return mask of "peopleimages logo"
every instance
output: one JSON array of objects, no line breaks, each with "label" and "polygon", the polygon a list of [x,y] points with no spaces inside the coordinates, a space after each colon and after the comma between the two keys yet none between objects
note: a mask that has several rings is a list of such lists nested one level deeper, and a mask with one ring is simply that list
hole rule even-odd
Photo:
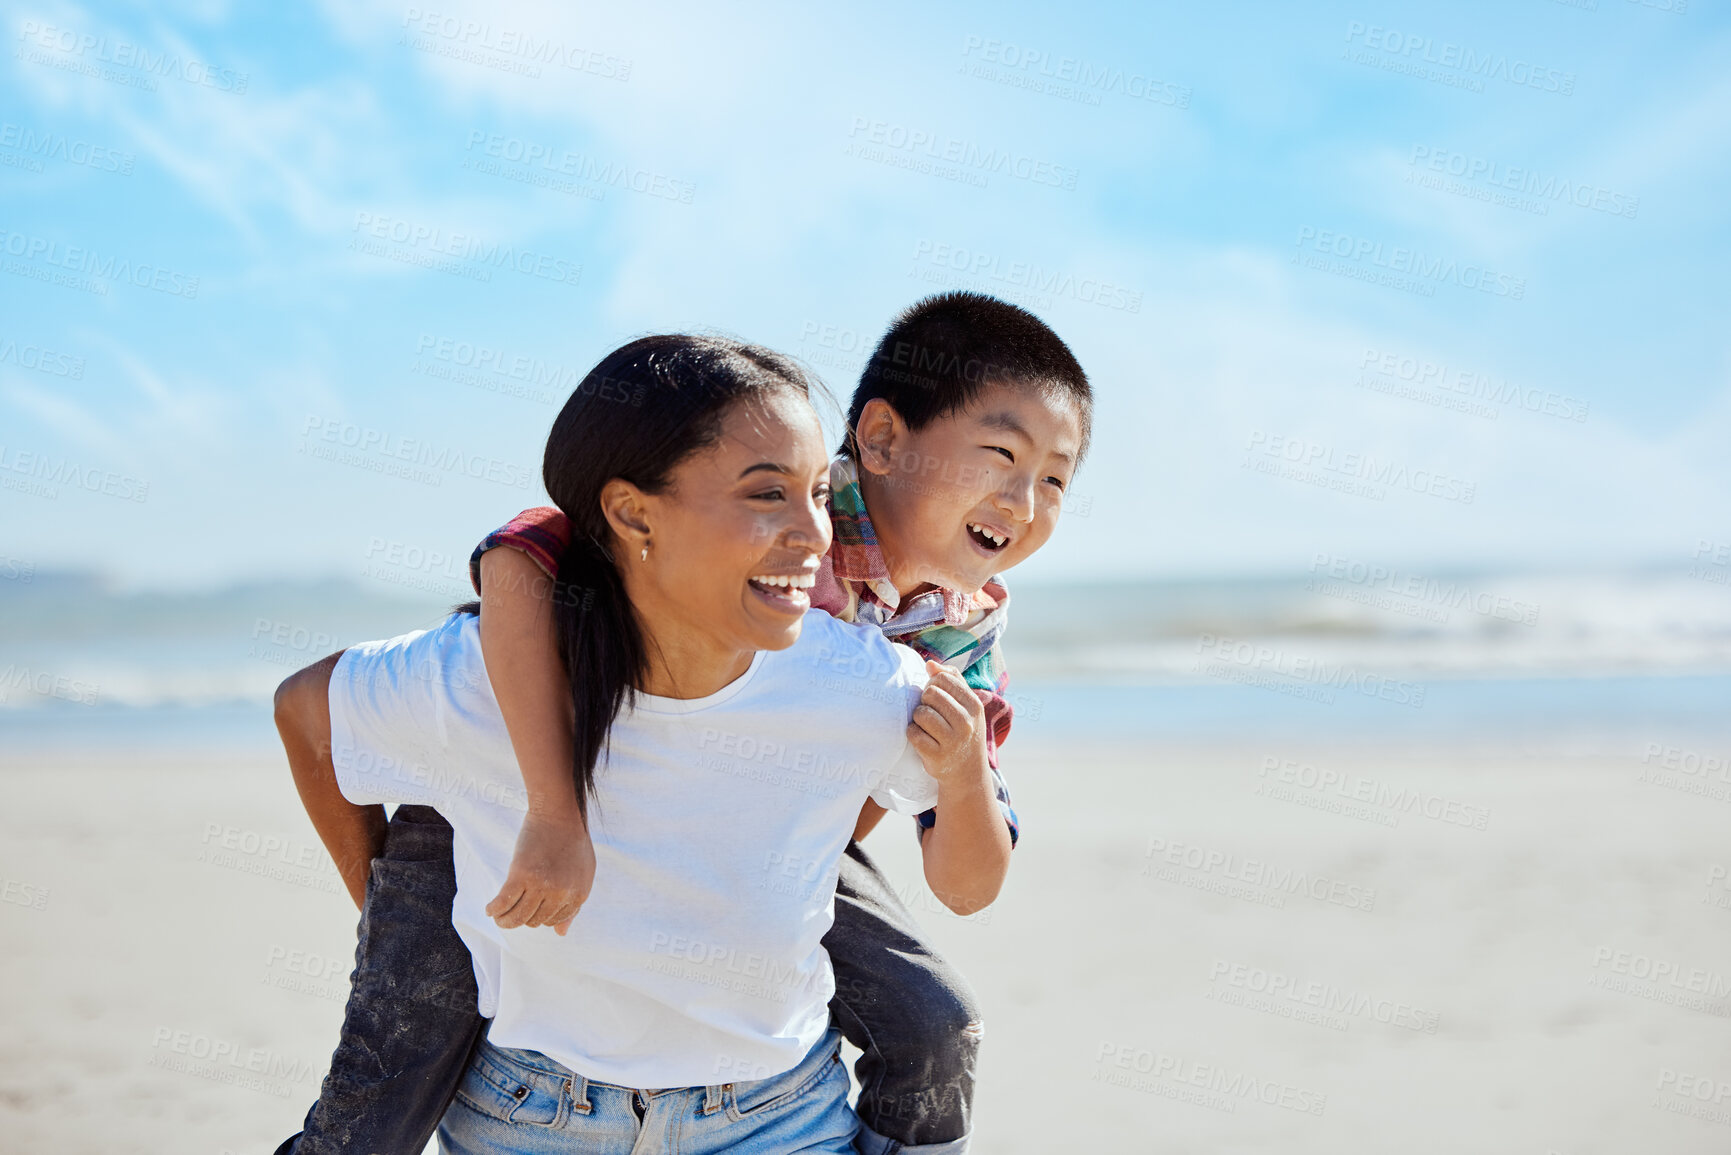
[{"label": "peopleimages logo", "polygon": [[[1476,588],[1463,579],[1438,579],[1402,570],[1398,567],[1316,552],[1305,587],[1309,591],[1394,609],[1382,595],[1436,608],[1441,613],[1428,619],[1446,624],[1452,610],[1463,609],[1480,615],[1527,626],[1537,625],[1540,609],[1539,604]],[[1347,587],[1363,591],[1368,597],[1354,597]]]},{"label": "peopleimages logo", "polygon": [[693,183],[641,168],[601,160],[591,155],[496,133],[472,130],[465,149],[472,154],[478,150],[487,158],[521,166],[526,170],[537,170],[551,177],[560,177],[633,191],[644,195],[686,204],[691,203],[696,190]]},{"label": "peopleimages logo", "polygon": [[521,489],[529,488],[534,473],[525,467],[462,450],[330,418],[308,415],[301,432],[299,452],[320,459],[436,485],[449,473]]},{"label": "peopleimages logo", "polygon": [[1243,467],[1381,501],[1389,489],[1404,490],[1470,505],[1476,498],[1476,483],[1434,469],[1412,468],[1392,460],[1379,459],[1368,453],[1342,451],[1329,444],[1255,429],[1249,435]]},{"label": "peopleimages logo", "polygon": [[1245,640],[1205,633],[1198,635],[1192,672],[1330,704],[1334,702],[1333,691],[1337,689],[1415,709],[1423,707],[1426,691],[1425,685],[1391,677],[1344,662],[1330,664],[1327,660]]},{"label": "peopleimages logo", "polygon": [[1079,170],[1007,148],[989,147],[929,130],[863,116],[853,116],[845,154],[940,176],[984,187],[992,174],[1074,191]]},{"label": "peopleimages logo", "polygon": [[1497,272],[1479,264],[1458,262],[1453,258],[1426,254],[1419,249],[1400,246],[1386,246],[1380,241],[1305,225],[1299,229],[1293,261],[1299,264],[1306,249],[1360,266],[1369,275],[1360,279],[1376,279],[1375,269],[1392,279],[1388,282],[1394,287],[1406,287],[1408,279],[1431,296],[1433,284],[1446,283],[1512,300],[1524,299],[1526,278]]},{"label": "peopleimages logo", "polygon": [[1278,971],[1271,971],[1240,962],[1216,959],[1211,966],[1209,980],[1212,990],[1205,996],[1215,1001],[1233,1001],[1220,996],[1226,993],[1212,988],[1229,987],[1254,995],[1264,995],[1277,1006],[1282,1002],[1313,1008],[1327,1015],[1363,1018],[1417,1032],[1436,1034],[1440,1021],[1440,1012],[1416,1007],[1406,1002],[1383,998],[1334,983],[1302,980]]},{"label": "peopleimages logo", "polygon": [[[47,159],[124,175],[132,174],[135,159],[133,154],[81,139],[46,131],[40,132],[28,126],[5,122],[0,124],[0,148],[15,151],[36,162]],[[32,171],[42,171],[39,162]]]},{"label": "peopleimages logo", "polygon": [[1361,803],[1384,811],[1394,820],[1382,824],[1397,827],[1400,815],[1417,815],[1440,823],[1478,830],[1487,830],[1490,809],[1404,785],[1397,788],[1388,782],[1270,755],[1263,758],[1257,775],[1265,781],[1256,792],[1291,802],[1300,796],[1281,797],[1281,792],[1263,788],[1284,786],[1311,793],[1312,808],[1331,809],[1325,805],[1314,805],[1317,798],[1330,795],[1344,802]]},{"label": "peopleimages logo", "polygon": [[144,503],[149,497],[149,482],[113,470],[88,467],[67,457],[26,450],[0,443],[0,488],[52,500],[58,498],[61,486],[127,501]]},{"label": "peopleimages logo", "polygon": [[1576,75],[1495,52],[1480,51],[1448,41],[1441,41],[1357,21],[1348,22],[1347,43],[1382,52],[1381,58],[1346,50],[1347,57],[1353,61],[1482,91],[1485,80],[1493,80],[1561,95],[1573,95]]},{"label": "peopleimages logo", "polygon": [[1249,1099],[1271,1107],[1320,1116],[1326,1110],[1327,1096],[1314,1090],[1191,1059],[1124,1044],[1102,1042],[1096,1057],[1097,1069],[1090,1079],[1151,1093],[1163,1093],[1157,1081],[1167,1081],[1213,1093],[1197,1104],[1235,1113],[1237,1102]]},{"label": "peopleimages logo", "polygon": [[141,73],[125,80],[133,86],[155,91],[155,78],[172,79],[237,95],[246,93],[250,74],[216,66],[166,50],[153,50],[148,47],[91,33],[26,20],[21,23],[18,39],[28,47],[56,54],[60,59],[32,51],[30,61],[111,80],[120,79],[108,65]]},{"label": "peopleimages logo", "polygon": [[442,337],[422,332],[416,344],[417,360],[409,371],[545,403],[564,403],[571,394],[582,392],[604,400],[640,407],[647,387],[638,382],[627,382],[478,342]]},{"label": "peopleimages logo", "polygon": [[405,9],[402,24],[406,44],[417,49],[477,63],[489,63],[485,58],[471,59],[470,53],[491,53],[520,66],[530,77],[540,77],[540,65],[552,65],[601,78],[625,82],[631,78],[632,60],[529,31],[506,27],[411,6]]},{"label": "peopleimages logo", "polygon": [[1170,871],[1162,872],[1160,864],[1257,888],[1277,897],[1297,896],[1365,912],[1374,911],[1376,889],[1253,858],[1244,858],[1234,852],[1150,836],[1142,874],[1160,878],[1164,881],[1182,881]]},{"label": "peopleimages logo", "polygon": [[[1482,401],[1498,405],[1517,406],[1525,411],[1575,422],[1586,421],[1591,402],[1532,386],[1522,386],[1505,377],[1501,378],[1469,368],[1452,369],[1446,363],[1367,347],[1362,357],[1360,368],[1383,377],[1456,395],[1467,405]],[[1361,372],[1360,385],[1381,392],[1391,392],[1391,386],[1366,383]]]},{"label": "peopleimages logo", "polygon": [[0,703],[7,703],[12,691],[21,688],[38,696],[55,698],[81,705],[92,706],[97,704],[100,687],[82,680],[11,664],[0,672]]},{"label": "peopleimages logo", "polygon": [[[199,278],[152,263],[138,262],[109,253],[104,254],[85,246],[63,245],[58,241],[0,228],[0,251],[9,256],[93,278],[98,282],[120,281],[137,287],[187,299],[194,299],[198,296]],[[106,284],[93,288],[99,295],[106,294]],[[26,266],[7,270],[29,274]]]},{"label": "peopleimages logo", "polygon": [[561,284],[578,285],[583,266],[563,258],[494,241],[486,243],[474,236],[400,218],[358,210],[349,244],[351,249],[405,263],[466,276],[482,281],[491,281],[491,269],[501,268]]},{"label": "peopleimages logo", "polygon": [[[1100,104],[1103,92],[1170,107],[1188,108],[1192,92],[1188,86],[1160,78],[1151,73],[1095,64],[1084,59],[1020,47],[1014,43],[975,35],[966,36],[961,56],[977,65],[970,75],[1094,105]],[[965,63],[962,71],[970,72]]]},{"label": "peopleimages logo", "polygon": [[1046,268],[1028,261],[1005,260],[998,255],[958,245],[921,239],[916,242],[913,259],[915,263],[952,271],[974,280],[1026,290],[1052,298],[1062,298],[1123,312],[1138,313],[1142,309],[1143,293],[1096,277],[1078,276],[1068,271]]},{"label": "peopleimages logo", "polygon": [[[1444,175],[1534,198],[1542,216],[1548,214],[1548,202],[1565,202],[1581,208],[1632,219],[1638,214],[1639,198],[1590,184],[1539,172],[1529,167],[1507,165],[1502,162],[1441,147],[1415,145],[1409,160],[1408,181],[1417,173]],[[1526,207],[1516,201],[1510,207]]]},{"label": "peopleimages logo", "polygon": [[48,375],[79,379],[83,379],[86,361],[83,357],[61,352],[33,343],[22,343],[7,337],[0,337],[0,364],[11,364]]}]

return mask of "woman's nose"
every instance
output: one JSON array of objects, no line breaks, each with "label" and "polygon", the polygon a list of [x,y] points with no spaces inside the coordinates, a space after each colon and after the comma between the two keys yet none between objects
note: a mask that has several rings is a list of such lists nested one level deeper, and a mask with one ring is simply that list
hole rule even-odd
[{"label": "woman's nose", "polygon": [[831,521],[826,506],[814,502],[812,508],[805,511],[805,515],[788,528],[783,542],[790,548],[806,548],[819,555],[828,551],[831,535]]}]

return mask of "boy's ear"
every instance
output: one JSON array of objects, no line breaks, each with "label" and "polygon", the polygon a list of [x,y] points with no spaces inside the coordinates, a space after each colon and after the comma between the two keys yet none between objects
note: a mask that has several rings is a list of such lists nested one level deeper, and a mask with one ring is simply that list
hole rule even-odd
[{"label": "boy's ear", "polygon": [[613,478],[604,485],[600,495],[601,509],[614,534],[633,553],[649,541],[651,534],[648,497],[632,483],[620,478]]},{"label": "boy's ear", "polygon": [[855,432],[861,466],[871,473],[881,476],[890,474],[896,454],[908,435],[907,423],[885,398],[873,398],[863,407]]}]

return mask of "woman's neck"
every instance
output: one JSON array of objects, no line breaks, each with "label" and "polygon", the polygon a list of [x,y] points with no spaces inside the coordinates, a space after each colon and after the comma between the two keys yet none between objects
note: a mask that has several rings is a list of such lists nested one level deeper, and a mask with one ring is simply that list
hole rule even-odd
[{"label": "woman's neck", "polygon": [[646,650],[645,667],[638,691],[655,696],[677,699],[696,699],[715,694],[743,675],[750,667],[756,652],[719,645],[698,629],[689,628],[664,616],[653,624],[638,615]]}]

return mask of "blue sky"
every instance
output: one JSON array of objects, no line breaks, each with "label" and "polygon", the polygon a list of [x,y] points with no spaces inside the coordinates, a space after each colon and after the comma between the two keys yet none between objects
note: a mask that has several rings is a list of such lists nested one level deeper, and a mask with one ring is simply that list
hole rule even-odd
[{"label": "blue sky", "polygon": [[350,575],[391,549],[460,558],[480,533],[539,500],[539,450],[564,389],[614,343],[646,331],[715,327],[804,356],[845,396],[860,355],[897,309],[942,286],[973,286],[1024,300],[1071,342],[1097,386],[1097,434],[1060,534],[1024,575],[1056,578],[1297,572],[1320,553],[1418,566],[1543,567],[1685,564],[1701,544],[1731,541],[1730,289],[1731,20],[1702,0],[1519,0],[1478,4],[800,6],[333,4],[300,12],[208,4],[7,5],[0,152],[0,556],[40,568],[100,568],[134,583],[195,588],[257,578]]}]

